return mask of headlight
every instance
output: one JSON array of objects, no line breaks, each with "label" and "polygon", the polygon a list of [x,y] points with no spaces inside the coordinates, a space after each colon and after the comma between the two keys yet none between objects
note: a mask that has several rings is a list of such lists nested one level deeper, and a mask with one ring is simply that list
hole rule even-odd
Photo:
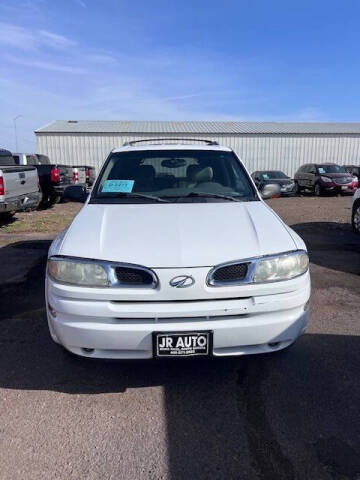
[{"label": "headlight", "polygon": [[254,276],[254,282],[257,283],[285,280],[293,278],[303,274],[308,270],[309,262],[307,252],[302,251],[292,253],[284,254],[274,257],[265,258],[261,260],[259,260],[256,266]]},{"label": "headlight", "polygon": [[48,261],[48,272],[51,278],[61,283],[94,287],[99,287],[108,286],[109,282],[105,269],[100,265],[94,262],[88,261],[89,262],[68,259],[54,258],[50,258]]},{"label": "headlight", "polygon": [[322,177],[320,177],[322,181],[326,183],[327,182],[332,182],[332,180],[328,177],[320,176]]}]

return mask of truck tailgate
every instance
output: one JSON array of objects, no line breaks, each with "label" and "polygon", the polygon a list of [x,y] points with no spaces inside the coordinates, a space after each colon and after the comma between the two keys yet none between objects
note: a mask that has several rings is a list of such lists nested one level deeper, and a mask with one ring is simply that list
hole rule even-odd
[{"label": "truck tailgate", "polygon": [[5,196],[10,199],[17,196],[37,192],[39,188],[38,185],[38,174],[36,168],[29,166],[25,166],[21,167],[1,167],[0,170],[3,172],[5,188]]},{"label": "truck tailgate", "polygon": [[77,167],[73,169],[75,170],[73,171],[77,171],[78,175],[77,177],[78,179],[77,183],[81,184],[85,184],[86,182],[86,176],[85,167]]},{"label": "truck tailgate", "polygon": [[62,185],[70,185],[72,182],[72,171],[69,167],[65,166],[58,166],[59,171],[60,175],[60,180],[59,184]]}]

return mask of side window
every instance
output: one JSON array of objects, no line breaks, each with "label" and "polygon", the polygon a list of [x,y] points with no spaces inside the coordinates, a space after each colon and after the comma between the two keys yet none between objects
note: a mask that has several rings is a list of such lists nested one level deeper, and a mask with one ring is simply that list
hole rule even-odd
[{"label": "side window", "polygon": [[27,161],[27,164],[30,165],[37,165],[37,160],[35,156],[31,155],[27,155],[26,157]]},{"label": "side window", "polygon": [[19,156],[17,155],[13,155],[13,157],[17,166],[18,165],[20,164]]}]

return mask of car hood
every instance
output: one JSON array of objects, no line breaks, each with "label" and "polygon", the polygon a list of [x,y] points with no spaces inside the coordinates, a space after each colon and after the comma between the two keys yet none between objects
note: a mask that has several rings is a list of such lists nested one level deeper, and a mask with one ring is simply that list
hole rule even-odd
[{"label": "car hood", "polygon": [[338,178],[351,177],[352,177],[352,175],[346,172],[342,173],[323,173],[318,175],[334,179]]},{"label": "car hood", "polygon": [[229,261],[282,252],[296,249],[296,245],[287,227],[266,204],[260,201],[253,202],[219,203],[154,204],[119,204],[113,205],[87,204],[80,211],[65,234],[57,253],[63,255],[123,262],[143,265],[154,268],[210,266]]},{"label": "car hood", "polygon": [[294,182],[293,180],[289,179],[270,179],[266,180],[263,180],[262,183],[267,184],[271,184],[286,185],[293,184]]}]

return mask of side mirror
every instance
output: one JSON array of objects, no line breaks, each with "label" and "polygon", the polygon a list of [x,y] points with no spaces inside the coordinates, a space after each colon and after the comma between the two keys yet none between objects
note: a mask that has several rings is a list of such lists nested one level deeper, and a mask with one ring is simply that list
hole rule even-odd
[{"label": "side mirror", "polygon": [[261,195],[264,200],[267,199],[280,197],[281,191],[280,186],[277,184],[265,184],[261,191]]},{"label": "side mirror", "polygon": [[88,194],[86,191],[85,187],[81,185],[72,185],[65,188],[63,196],[64,199],[75,202],[83,203],[87,200]]}]

